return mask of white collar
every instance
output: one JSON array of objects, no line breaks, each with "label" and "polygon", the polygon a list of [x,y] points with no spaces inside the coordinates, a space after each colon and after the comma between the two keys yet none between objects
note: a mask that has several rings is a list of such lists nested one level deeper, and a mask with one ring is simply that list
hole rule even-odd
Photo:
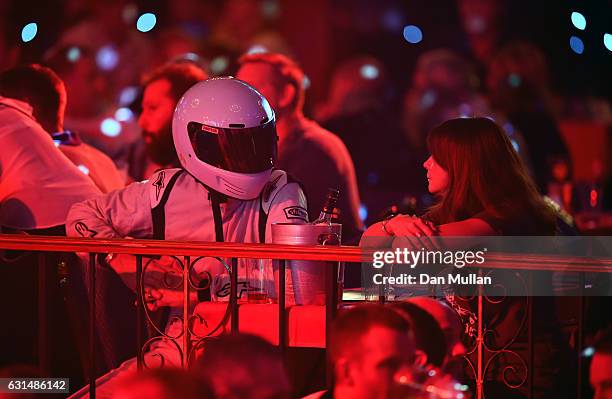
[{"label": "white collar", "polygon": [[33,107],[26,102],[19,100],[11,98],[0,96],[0,104],[3,104],[9,107],[14,108],[33,118]]}]

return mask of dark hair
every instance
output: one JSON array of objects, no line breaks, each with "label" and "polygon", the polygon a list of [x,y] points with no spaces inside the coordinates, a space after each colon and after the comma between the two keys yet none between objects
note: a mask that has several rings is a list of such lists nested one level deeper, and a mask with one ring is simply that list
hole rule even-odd
[{"label": "dark hair", "polygon": [[401,302],[394,305],[396,309],[407,316],[413,329],[416,348],[422,350],[427,356],[427,363],[437,367],[441,367],[445,359],[447,352],[447,348],[445,336],[436,320],[426,311],[417,305],[407,302]]},{"label": "dark hair", "polygon": [[295,96],[290,106],[292,110],[302,110],[305,98],[304,79],[304,73],[295,61],[284,55],[277,53],[264,52],[262,53],[247,54],[241,57],[238,61],[241,66],[248,63],[263,63],[272,66],[278,73],[278,77],[280,82],[291,85],[295,88]]},{"label": "dark hair", "polygon": [[239,364],[251,364],[260,359],[267,359],[275,361],[283,361],[278,349],[263,338],[254,335],[240,333],[242,334],[233,334],[221,335],[219,338],[208,341],[205,345],[205,349],[203,354],[198,360],[198,368],[202,370],[209,369],[213,372],[221,363],[226,364],[234,363]]},{"label": "dark hair", "polygon": [[[274,346],[264,339],[255,335],[239,333],[222,335],[215,339],[210,339],[203,344],[203,354],[197,359],[196,367],[203,377],[209,381],[214,390],[218,392],[220,388],[220,380],[223,386],[222,390],[229,390],[234,398],[248,398],[253,396],[253,390],[257,388],[256,383],[260,387],[265,386],[278,390],[279,398],[290,394],[290,386],[284,368],[283,359],[278,348]],[[278,370],[283,370],[284,375],[278,375]],[[282,379],[287,385],[281,383]],[[271,376],[272,372],[276,373]]]},{"label": "dark hair", "polygon": [[370,329],[376,326],[381,326],[393,330],[408,333],[411,331],[411,325],[407,318],[403,317],[396,311],[390,308],[376,304],[366,304],[356,306],[346,311],[340,313],[334,321],[331,333],[331,347],[328,348],[333,362],[346,355],[347,352],[356,348],[360,348],[360,339],[368,333]]},{"label": "dark hair", "polygon": [[23,101],[32,106],[34,116],[38,122],[48,130],[50,125],[56,126],[59,120],[64,118],[60,113],[64,111],[59,108],[66,105],[66,91],[64,83],[60,77],[50,68],[36,64],[20,66],[5,71],[0,74],[0,95]]},{"label": "dark hair", "polygon": [[538,230],[534,232],[543,235],[555,233],[555,214],[542,198],[528,172],[503,130],[495,123],[487,118],[459,118],[446,121],[432,129],[427,138],[428,148],[434,159],[449,175],[449,186],[441,195],[438,202],[430,208],[426,216],[436,224],[443,224],[468,219],[483,211],[490,213],[493,217],[508,221],[528,218]]},{"label": "dark hair", "polygon": [[163,65],[149,73],[145,75],[142,81],[142,86],[145,87],[153,82],[161,80],[167,80],[170,84],[173,98],[178,101],[185,92],[194,85],[208,77],[204,70],[192,62],[184,60],[180,60]]}]

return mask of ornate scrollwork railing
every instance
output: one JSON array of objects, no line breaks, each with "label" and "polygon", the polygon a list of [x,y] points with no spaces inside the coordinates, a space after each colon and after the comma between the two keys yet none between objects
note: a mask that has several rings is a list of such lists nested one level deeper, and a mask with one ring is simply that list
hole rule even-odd
[{"label": "ornate scrollwork railing", "polygon": [[[95,315],[95,267],[97,254],[112,253],[132,254],[136,256],[137,274],[137,304],[143,316],[159,335],[141,343],[139,352],[142,363],[147,366],[144,356],[146,349],[160,342],[168,344],[179,353],[180,363],[187,366],[197,351],[207,340],[214,339],[214,334],[230,321],[232,329],[238,329],[237,306],[237,258],[280,260],[281,270],[284,274],[284,260],[311,260],[335,262],[359,262],[371,260],[371,254],[357,247],[297,246],[273,244],[251,244],[184,242],[146,240],[67,238],[36,236],[0,235],[0,249],[13,250],[89,253],[90,314]],[[481,293],[470,298],[460,298],[475,301],[476,311],[461,307],[460,314],[466,322],[466,332],[473,337],[466,359],[476,384],[476,397],[480,399],[485,397],[483,386],[485,376],[501,356],[517,357],[519,368],[508,364],[500,370],[498,376],[508,388],[518,389],[524,386],[530,372],[528,362],[510,348],[532,316],[530,311],[524,313],[518,329],[508,341],[499,346],[494,346],[486,339],[495,333],[485,322],[486,305],[501,302],[503,298],[487,296]],[[202,286],[194,281],[194,265],[206,257],[221,259],[231,259],[230,265],[224,262],[224,266],[231,276],[231,294],[225,314],[214,328],[207,327],[207,335],[199,335],[193,326],[198,323],[208,324],[202,316],[190,314],[190,292],[206,289],[207,285]],[[143,255],[171,256],[179,267],[163,276],[163,280],[171,288],[182,289],[184,294],[183,313],[174,320],[180,324],[179,332],[170,334],[155,324],[146,308],[145,277],[151,263],[150,259],[142,266]],[[595,262],[583,259],[552,256],[489,254],[487,258],[487,269],[493,270],[544,270],[548,271],[612,273],[612,261],[602,260]],[[328,291],[335,293],[328,301],[326,323],[326,332],[336,309],[337,281],[337,263],[327,274],[329,282]],[[284,283],[279,290],[279,342],[281,347],[287,345],[284,294]],[[95,321],[91,316],[89,327],[90,345],[94,343]],[[90,380],[95,379],[93,359],[90,368]],[[91,383],[91,395],[95,398],[95,386]],[[90,346],[92,360],[95,348]],[[528,296],[526,306],[532,304]],[[159,363],[164,363],[164,358],[158,358]],[[209,284],[212,279],[208,276]]]}]

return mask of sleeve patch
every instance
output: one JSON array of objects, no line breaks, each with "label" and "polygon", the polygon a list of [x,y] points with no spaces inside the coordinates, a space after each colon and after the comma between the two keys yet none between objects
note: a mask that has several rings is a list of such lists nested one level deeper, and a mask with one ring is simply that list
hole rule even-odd
[{"label": "sleeve patch", "polygon": [[291,206],[283,209],[286,217],[288,219],[299,219],[308,222],[308,213],[306,209],[300,206]]}]

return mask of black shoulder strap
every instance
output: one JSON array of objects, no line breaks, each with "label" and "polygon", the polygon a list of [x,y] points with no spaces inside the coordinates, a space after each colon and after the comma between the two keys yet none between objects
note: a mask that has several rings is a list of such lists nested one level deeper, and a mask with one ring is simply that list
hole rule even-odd
[{"label": "black shoulder strap", "polygon": [[222,220],[221,209],[220,211],[221,194],[214,190],[210,190],[209,192],[211,203],[214,221],[215,227],[215,242],[224,242],[223,225]]},{"label": "black shoulder strap", "polygon": [[268,214],[265,211],[263,207],[263,197],[260,193],[259,201],[260,207],[259,211],[258,226],[259,242],[261,243],[265,243],[265,239],[266,227],[268,218]]},{"label": "black shoulder strap", "polygon": [[153,228],[153,239],[164,240],[165,238],[165,206],[169,198],[172,189],[175,184],[178,177],[182,174],[183,170],[180,170],[172,176],[168,182],[161,199],[157,205],[151,210],[152,214]]}]

